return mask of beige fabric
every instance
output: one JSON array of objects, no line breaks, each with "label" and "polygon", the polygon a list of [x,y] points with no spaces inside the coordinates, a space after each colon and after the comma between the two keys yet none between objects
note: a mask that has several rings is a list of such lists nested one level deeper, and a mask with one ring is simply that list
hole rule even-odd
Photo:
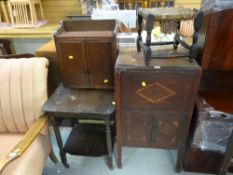
[{"label": "beige fabric", "polygon": [[[18,159],[9,164],[4,170],[2,174],[3,175],[41,175],[45,162],[51,150],[51,146],[49,136],[39,135],[36,139],[21,157]],[[0,159],[1,159],[18,143],[23,136],[23,134],[6,134],[2,133],[4,134],[0,134],[0,141],[1,145],[0,150]]]},{"label": "beige fabric", "polygon": [[185,21],[181,21],[180,26],[180,34],[185,37],[192,37],[194,33],[194,20],[187,20]]},{"label": "beige fabric", "polygon": [[47,86],[48,60],[45,58],[32,58],[28,59],[26,58],[24,59],[0,59],[0,132],[18,132],[25,133],[35,120],[43,114],[42,110],[42,106],[47,99]]}]

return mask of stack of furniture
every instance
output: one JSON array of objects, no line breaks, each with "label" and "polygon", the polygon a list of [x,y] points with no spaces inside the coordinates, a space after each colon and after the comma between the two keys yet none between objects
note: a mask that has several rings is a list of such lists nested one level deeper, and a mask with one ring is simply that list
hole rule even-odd
[{"label": "stack of furniture", "polygon": [[[67,162],[66,153],[69,153],[73,155],[78,155],[97,156],[107,154],[107,161],[109,168],[112,168],[112,150],[114,131],[111,127],[114,123],[114,114],[115,110],[114,103],[114,94],[113,92],[114,82],[113,78],[114,74],[114,66],[117,55],[116,36],[116,21],[114,20],[99,21],[83,20],[81,21],[63,21],[61,26],[54,35],[62,82],[44,105],[43,109],[50,114],[58,144],[62,161],[65,167],[69,167]],[[72,119],[73,127],[72,131],[67,140],[64,147],[63,145],[59,128],[59,123],[60,119]]]}]

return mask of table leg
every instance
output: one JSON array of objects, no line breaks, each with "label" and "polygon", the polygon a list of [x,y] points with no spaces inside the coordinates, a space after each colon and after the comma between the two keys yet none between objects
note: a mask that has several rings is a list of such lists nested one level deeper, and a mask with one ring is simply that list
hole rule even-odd
[{"label": "table leg", "polygon": [[107,163],[110,169],[113,169],[112,156],[112,144],[111,133],[110,124],[110,120],[108,119],[105,120],[106,130],[106,136],[107,148],[108,154],[107,159]]},{"label": "table leg", "polygon": [[49,154],[49,156],[53,163],[57,164],[58,162],[58,160],[53,150],[53,148],[52,148]]},{"label": "table leg", "polygon": [[60,154],[61,160],[63,164],[66,168],[69,168],[69,164],[67,163],[67,159],[66,154],[63,149],[63,144],[59,128],[54,117],[52,116],[51,118],[54,129],[54,132],[56,137],[57,143],[59,147]]},{"label": "table leg", "polygon": [[182,168],[182,162],[185,150],[183,149],[185,148],[180,148],[178,151],[177,159],[176,164],[175,170],[176,172],[180,172]]}]

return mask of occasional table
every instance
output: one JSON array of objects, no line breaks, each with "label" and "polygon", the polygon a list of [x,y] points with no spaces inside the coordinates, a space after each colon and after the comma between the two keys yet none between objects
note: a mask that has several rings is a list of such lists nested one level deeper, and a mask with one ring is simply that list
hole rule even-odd
[{"label": "occasional table", "polygon": [[[50,97],[43,107],[43,110],[48,113],[51,119],[55,134],[57,142],[59,147],[61,159],[64,166],[68,168],[69,166],[67,162],[66,153],[64,149],[60,131],[58,126],[57,119],[75,119],[96,120],[97,123],[105,124],[106,139],[106,143],[102,144],[107,147],[107,162],[110,169],[112,168],[112,139],[110,127],[111,121],[114,117],[115,110],[114,103],[114,92],[111,90],[89,90],[73,89],[64,87],[63,84],[60,84],[53,94]],[[68,143],[69,137],[67,141]]]}]

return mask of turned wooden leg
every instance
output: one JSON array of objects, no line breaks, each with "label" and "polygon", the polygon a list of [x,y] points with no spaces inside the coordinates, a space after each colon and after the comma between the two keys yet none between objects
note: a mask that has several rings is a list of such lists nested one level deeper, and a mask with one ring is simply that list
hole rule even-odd
[{"label": "turned wooden leg", "polygon": [[176,172],[180,172],[182,169],[182,162],[185,150],[182,148],[183,149],[179,149],[178,152],[176,164],[175,170]]},{"label": "turned wooden leg", "polygon": [[113,169],[112,156],[112,142],[111,133],[110,124],[110,120],[108,119],[105,120],[106,130],[106,136],[107,148],[108,154],[107,159],[107,163],[110,169]]},{"label": "turned wooden leg", "polygon": [[63,149],[63,144],[59,128],[54,117],[52,115],[51,120],[53,125],[54,131],[56,137],[57,143],[59,147],[60,154],[61,160],[63,164],[66,168],[69,168],[69,166],[67,162],[67,159],[66,154]]},{"label": "turned wooden leg", "polygon": [[52,147],[49,155],[49,156],[52,162],[56,164],[58,163],[58,160],[54,152],[54,151]]}]

